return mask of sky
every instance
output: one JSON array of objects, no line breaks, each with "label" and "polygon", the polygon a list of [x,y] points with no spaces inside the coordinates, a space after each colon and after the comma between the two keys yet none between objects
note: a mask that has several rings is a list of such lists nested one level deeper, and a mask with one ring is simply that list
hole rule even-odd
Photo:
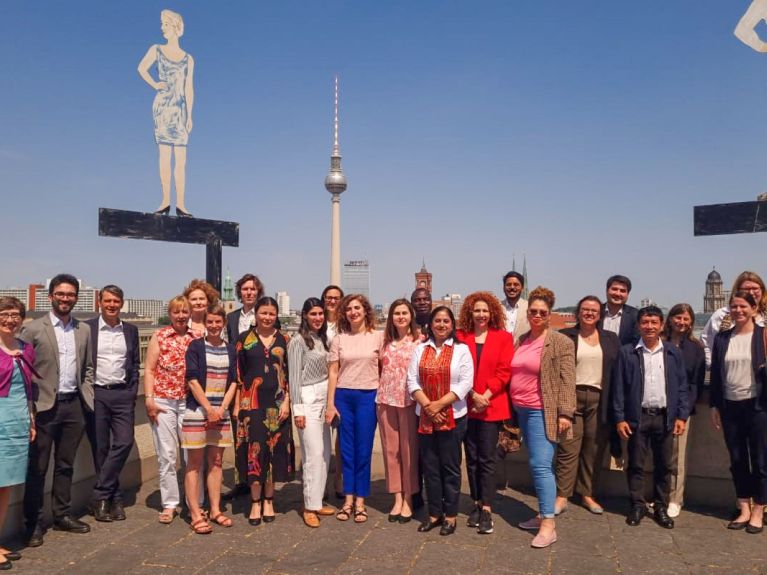
[{"label": "sky", "polygon": [[[744,268],[767,274],[762,252],[767,236],[759,234],[693,237],[693,205],[752,200],[767,188],[766,106],[767,58],[736,40],[733,30],[750,1],[688,0],[631,2],[528,0],[311,1],[137,2],[3,0],[0,4],[0,187],[3,219],[1,287],[27,286],[66,270],[96,287],[117,282],[133,298],[171,298],[193,277],[205,277],[204,246],[98,237],[99,207],[150,212],[161,200],[151,109],[154,93],[135,71],[147,48],[162,41],[159,16],[163,7],[179,11],[186,22],[180,46],[196,59],[194,125],[188,147],[187,208],[198,217],[240,222],[240,247],[224,247],[223,266],[234,278],[251,271],[262,279],[269,294],[287,290],[295,308],[329,282],[331,195],[323,188],[332,146],[332,78],[340,75],[342,166],[350,184],[341,201],[342,259],[369,259],[373,303],[385,303],[410,292],[423,259],[434,276],[434,296],[488,289],[500,293],[502,275],[526,256],[530,287],[543,284],[557,292],[557,305],[571,305],[588,292],[603,295],[605,278],[617,272],[633,279],[632,304],[647,296],[666,307],[684,300],[701,310],[706,275],[716,266],[727,287]],[[757,30],[767,39],[764,22]]]}]

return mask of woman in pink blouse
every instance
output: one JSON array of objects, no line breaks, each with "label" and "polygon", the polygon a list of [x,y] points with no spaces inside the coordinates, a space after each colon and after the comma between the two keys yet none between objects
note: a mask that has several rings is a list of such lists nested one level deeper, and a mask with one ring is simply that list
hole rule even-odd
[{"label": "woman in pink blouse", "polygon": [[417,437],[415,403],[407,392],[407,369],[419,340],[418,328],[413,307],[405,298],[394,301],[390,306],[384,336],[384,348],[382,353],[380,382],[376,398],[378,421],[384,459],[387,491],[395,496],[394,504],[388,516],[389,522],[408,523],[412,517],[412,494],[419,492]]},{"label": "woman in pink blouse", "polygon": [[353,514],[355,523],[367,522],[365,499],[370,493],[370,474],[372,453],[376,424],[375,398],[379,382],[379,364],[383,343],[383,333],[374,331],[375,320],[372,307],[365,296],[358,294],[350,294],[343,298],[338,307],[338,333],[333,339],[328,357],[329,377],[326,422],[332,425],[335,418],[340,419],[340,439],[343,471],[344,503],[336,518],[346,522]]}]

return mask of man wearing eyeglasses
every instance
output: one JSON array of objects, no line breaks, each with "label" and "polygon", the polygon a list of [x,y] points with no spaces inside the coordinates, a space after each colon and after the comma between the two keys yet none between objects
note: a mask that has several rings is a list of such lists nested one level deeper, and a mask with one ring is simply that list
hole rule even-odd
[{"label": "man wearing eyeglasses", "polygon": [[78,300],[79,282],[73,275],[59,274],[49,282],[48,295],[52,308],[49,314],[31,322],[21,331],[20,338],[34,346],[36,358],[35,367],[40,376],[34,379],[37,438],[31,445],[23,506],[27,531],[27,545],[32,547],[42,545],[45,529],[43,525],[44,485],[51,452],[54,458],[54,473],[52,491],[52,507],[55,530],[86,534],[91,528],[71,515],[71,488],[75,456],[85,428],[84,410],[93,410],[93,369],[90,338],[90,328],[72,317],[71,313]]},{"label": "man wearing eyeglasses", "polygon": [[606,281],[606,303],[602,313],[601,326],[604,330],[613,332],[618,336],[621,345],[636,344],[640,338],[639,330],[637,324],[637,308],[627,304],[630,292],[632,288],[631,280],[627,277],[622,275],[613,275]]}]

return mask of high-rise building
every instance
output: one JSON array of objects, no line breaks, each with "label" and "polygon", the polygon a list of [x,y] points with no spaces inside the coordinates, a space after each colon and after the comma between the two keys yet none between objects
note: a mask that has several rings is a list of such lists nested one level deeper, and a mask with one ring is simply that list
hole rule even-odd
[{"label": "high-rise building", "polygon": [[[75,312],[98,312],[98,299],[99,289],[86,286],[82,279],[78,279],[79,287],[78,301],[72,310]],[[44,286],[38,284],[34,286],[34,311],[51,311],[51,304],[48,295],[48,288],[51,278],[47,278]]]},{"label": "high-rise building", "polygon": [[420,271],[415,273],[415,289],[425,288],[431,295],[432,291],[432,274],[425,268],[425,259],[422,263],[422,267]]},{"label": "high-rise building", "polygon": [[348,261],[344,264],[343,277],[343,289],[346,294],[363,294],[369,301],[370,297],[370,272],[368,260],[352,260]]},{"label": "high-rise building", "polygon": [[330,266],[330,283],[337,286],[341,280],[340,220],[340,194],[347,189],[347,180],[342,170],[339,140],[339,98],[338,75],[335,79],[334,102],[334,141],[332,153],[330,170],[325,179],[325,188],[332,195],[331,214],[331,243]]},{"label": "high-rise building", "polygon": [[275,293],[275,298],[277,302],[280,316],[285,316],[289,315],[290,311],[290,298],[287,292],[283,291]]},{"label": "high-rise building", "polygon": [[463,304],[463,299],[461,294],[453,293],[455,294],[447,294],[438,302],[434,302],[437,304],[432,306],[436,308],[436,305],[444,305],[450,308],[454,315],[457,321],[460,311]]},{"label": "high-rise building", "polygon": [[721,308],[726,306],[727,298],[727,294],[723,288],[723,282],[720,274],[714,268],[708,275],[705,283],[704,304],[703,309],[704,313],[712,313]]},{"label": "high-rise building", "polygon": [[5,289],[0,289],[0,297],[14,297],[20,300],[25,306],[28,310],[30,309],[29,300],[29,290],[22,288],[7,288]]}]

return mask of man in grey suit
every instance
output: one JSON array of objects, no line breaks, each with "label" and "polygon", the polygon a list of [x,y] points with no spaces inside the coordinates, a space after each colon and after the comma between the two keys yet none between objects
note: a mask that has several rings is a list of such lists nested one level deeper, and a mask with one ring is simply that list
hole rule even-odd
[{"label": "man in grey suit", "polygon": [[93,410],[93,370],[90,327],[71,317],[71,312],[78,300],[79,280],[68,274],[59,274],[50,281],[48,291],[52,309],[50,313],[30,323],[21,331],[20,338],[34,346],[36,356],[35,367],[41,378],[34,378],[37,437],[31,445],[23,506],[29,547],[42,545],[45,532],[43,525],[44,486],[51,450],[54,454],[54,473],[52,493],[53,529],[77,533],[87,533],[90,529],[89,525],[71,516],[71,489],[74,461],[85,428],[84,409]]}]

